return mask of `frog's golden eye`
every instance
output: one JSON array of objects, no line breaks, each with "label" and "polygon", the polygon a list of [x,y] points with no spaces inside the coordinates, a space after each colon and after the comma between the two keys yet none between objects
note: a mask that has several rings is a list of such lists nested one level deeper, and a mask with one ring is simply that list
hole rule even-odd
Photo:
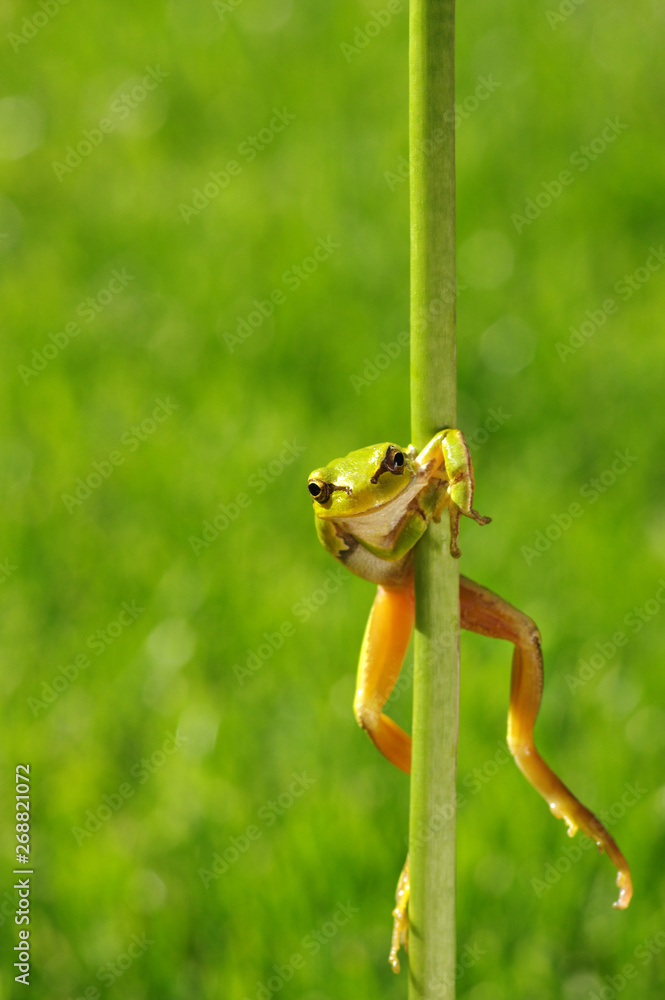
[{"label": "frog's golden eye", "polygon": [[326,503],[332,492],[333,488],[333,484],[318,480],[310,480],[308,484],[308,490],[311,496],[318,502],[322,504]]}]

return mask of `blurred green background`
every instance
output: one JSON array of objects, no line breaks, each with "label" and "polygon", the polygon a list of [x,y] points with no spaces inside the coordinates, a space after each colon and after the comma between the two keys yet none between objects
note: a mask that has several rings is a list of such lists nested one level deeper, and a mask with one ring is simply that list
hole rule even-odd
[{"label": "blurred green background", "polygon": [[[23,995],[13,978],[14,765],[30,762],[32,787],[31,997],[53,1000],[82,997],[331,1000],[406,996],[407,976],[394,977],[387,964],[393,891],[406,849],[409,781],[382,758],[354,723],[351,706],[356,659],[374,588],[338,569],[316,540],[305,482],[309,469],[377,439],[409,443],[408,350],[391,347],[408,325],[407,5],[376,2],[296,3],[291,0],[180,0],[91,5],[3,1],[0,111],[1,419],[2,853],[1,999]],[[459,422],[472,443],[479,510],[494,517],[490,528],[462,527],[463,570],[535,617],[544,636],[547,687],[536,735],[546,758],[590,808],[611,813],[613,833],[632,864],[636,895],[627,913],[612,910],[614,869],[592,850],[570,863],[565,828],[501,753],[508,704],[510,647],[478,636],[462,636],[458,918],[458,951],[468,961],[457,990],[470,1000],[576,1000],[614,996],[632,965],[625,995],[660,998],[665,980],[665,674],[665,563],[663,371],[664,3],[475,2],[458,9]],[[389,711],[407,726],[411,707],[408,675]]]}]

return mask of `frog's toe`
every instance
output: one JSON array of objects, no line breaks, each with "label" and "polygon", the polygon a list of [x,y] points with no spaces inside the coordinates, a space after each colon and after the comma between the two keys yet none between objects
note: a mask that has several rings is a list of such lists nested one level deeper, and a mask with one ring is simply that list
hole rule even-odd
[{"label": "frog's toe", "polygon": [[393,918],[393,929],[389,962],[394,972],[399,974],[400,964],[398,955],[401,945],[408,952],[408,931],[409,925],[407,909],[410,891],[409,872],[409,858],[408,855],[398,882],[396,893],[396,905],[392,912]]}]

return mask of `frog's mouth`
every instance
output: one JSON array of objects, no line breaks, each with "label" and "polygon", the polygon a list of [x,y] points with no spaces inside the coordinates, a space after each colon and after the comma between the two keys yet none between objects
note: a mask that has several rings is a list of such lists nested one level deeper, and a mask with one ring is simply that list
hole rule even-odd
[{"label": "frog's mouth", "polygon": [[[397,518],[401,517],[417,495],[425,486],[427,482],[426,478],[419,476],[417,472],[412,471],[410,480],[398,494],[379,503],[373,504],[368,510],[351,513],[338,514],[337,518],[341,521],[348,521],[362,519],[366,519],[368,523],[374,517],[383,520],[387,508],[393,509]],[[349,487],[348,493],[351,497],[354,491]]]},{"label": "frog's mouth", "polygon": [[385,548],[400,525],[413,509],[419,511],[418,496],[428,483],[414,474],[410,483],[395,497],[362,513],[339,516],[335,521],[339,526],[354,536],[357,540]]}]

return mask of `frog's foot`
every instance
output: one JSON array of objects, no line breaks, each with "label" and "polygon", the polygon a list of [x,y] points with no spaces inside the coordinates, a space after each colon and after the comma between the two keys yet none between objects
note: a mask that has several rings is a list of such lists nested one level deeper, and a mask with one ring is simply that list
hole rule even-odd
[{"label": "frog's foot", "polygon": [[618,909],[626,909],[631,901],[633,889],[630,872],[627,868],[618,872],[616,883],[619,888],[619,898],[612,905]]},{"label": "frog's foot", "polygon": [[409,869],[409,858],[408,855],[399,879],[396,892],[396,905],[393,911],[393,929],[389,962],[394,972],[399,974],[400,966],[398,954],[401,945],[408,953],[408,931],[409,925],[407,909],[410,892]]},{"label": "frog's foot", "polygon": [[[619,888],[619,897],[612,905],[618,909],[626,909],[631,901],[633,891],[631,873],[627,862],[614,840],[597,817],[580,802],[555,775],[551,775],[558,784],[552,795],[551,778],[549,784],[551,797],[555,800],[550,802],[550,810],[555,817],[564,820],[567,825],[567,833],[571,838],[579,829],[596,842],[599,852],[605,851],[618,869],[616,883]],[[550,771],[534,749],[531,754],[536,757],[542,767]]]}]

